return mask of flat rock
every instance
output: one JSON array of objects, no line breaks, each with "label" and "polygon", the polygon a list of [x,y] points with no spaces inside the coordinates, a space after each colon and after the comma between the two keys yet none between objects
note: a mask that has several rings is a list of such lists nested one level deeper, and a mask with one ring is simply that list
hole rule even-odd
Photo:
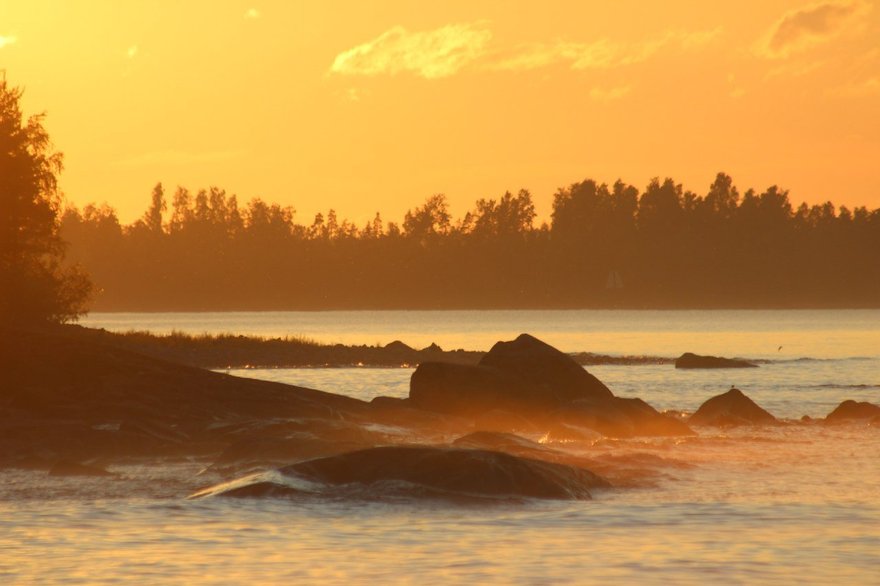
[{"label": "flat rock", "polygon": [[735,359],[705,355],[699,355],[688,352],[681,355],[675,362],[675,368],[680,369],[703,369],[726,368],[753,368],[759,366],[755,364],[741,359]]}]

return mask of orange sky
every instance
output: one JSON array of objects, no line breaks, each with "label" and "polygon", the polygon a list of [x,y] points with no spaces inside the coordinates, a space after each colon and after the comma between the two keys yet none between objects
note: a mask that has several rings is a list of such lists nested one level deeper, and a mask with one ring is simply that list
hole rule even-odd
[{"label": "orange sky", "polygon": [[458,218],[480,197],[498,197],[506,190],[531,189],[542,217],[547,217],[555,188],[588,177],[611,183],[619,177],[642,188],[652,176],[668,176],[703,194],[717,171],[730,173],[741,190],[778,184],[791,191],[791,200],[880,207],[880,7],[868,0],[803,2],[775,0],[729,3],[689,1],[539,2],[520,7],[500,0],[449,2],[126,1],[106,0],[4,0],[0,5],[0,64],[12,85],[24,86],[26,111],[47,111],[46,127],[67,160],[61,187],[75,204],[107,201],[128,223],[145,211],[152,185],[222,186],[245,201],[257,196],[295,206],[300,224],[329,208],[361,224],[378,211],[394,222],[432,193],[446,193]]}]

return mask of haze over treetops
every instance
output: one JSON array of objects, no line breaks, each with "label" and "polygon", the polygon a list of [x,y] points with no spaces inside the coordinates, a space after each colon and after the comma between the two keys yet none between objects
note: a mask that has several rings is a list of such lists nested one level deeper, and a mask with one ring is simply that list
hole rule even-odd
[{"label": "haze over treetops", "polygon": [[66,158],[60,186],[74,204],[106,200],[127,224],[140,216],[151,185],[220,185],[246,199],[257,197],[295,207],[301,223],[332,207],[361,226],[378,212],[397,219],[417,201],[444,192],[456,217],[478,199],[525,187],[534,194],[539,219],[549,219],[554,190],[579,177],[620,178],[642,187],[654,176],[671,176],[689,186],[709,186],[719,168],[758,190],[776,183],[810,205],[830,200],[851,207],[880,207],[880,9],[868,0],[802,1],[766,0],[724,4],[696,2],[545,2],[514,7],[504,2],[346,2],[292,3],[279,1],[123,3],[109,0],[5,2],[0,6],[0,64],[14,84],[24,88],[23,107],[28,112],[47,110],[46,128]]}]

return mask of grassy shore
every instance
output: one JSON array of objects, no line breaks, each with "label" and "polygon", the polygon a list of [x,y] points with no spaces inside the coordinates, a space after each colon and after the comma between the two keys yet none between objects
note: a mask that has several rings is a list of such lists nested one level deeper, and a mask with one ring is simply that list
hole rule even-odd
[{"label": "grassy shore", "polygon": [[[163,335],[140,331],[120,333],[82,328],[82,333],[104,343],[159,358],[202,368],[215,369],[256,367],[262,368],[339,367],[357,366],[380,367],[414,367],[425,361],[438,361],[462,364],[476,364],[486,352],[457,349],[447,350],[435,344],[422,349],[416,349],[400,341],[395,341],[383,346],[326,344],[302,337],[275,338],[229,334],[211,335],[192,335],[179,332]],[[587,352],[579,352],[571,356],[579,363],[586,366],[601,364],[672,364],[673,358],[644,356],[612,356]]]},{"label": "grassy shore", "polygon": [[424,349],[415,349],[397,340],[384,346],[324,344],[302,337],[271,338],[228,334],[214,335],[192,335],[176,332],[166,335],[135,331],[123,333],[115,333],[102,330],[87,330],[88,334],[105,343],[159,358],[193,366],[212,369],[252,367],[326,367],[365,366],[386,367],[415,366],[424,361],[437,360],[466,364],[476,364],[484,353],[476,351],[445,350],[434,344]]}]

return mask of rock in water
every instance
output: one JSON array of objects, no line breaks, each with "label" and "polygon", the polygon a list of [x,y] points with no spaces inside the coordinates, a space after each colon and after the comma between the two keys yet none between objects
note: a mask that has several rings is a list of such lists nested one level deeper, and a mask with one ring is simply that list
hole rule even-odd
[{"label": "rock in water", "polygon": [[880,406],[867,402],[857,402],[853,400],[845,400],[829,414],[825,417],[825,422],[831,424],[849,422],[855,420],[878,420],[880,417]]},{"label": "rock in water", "polygon": [[772,415],[758,405],[738,389],[732,387],[728,392],[714,397],[704,402],[689,420],[690,424],[713,426],[729,426],[763,424],[775,424],[779,421]]},{"label": "rock in water", "polygon": [[567,465],[524,458],[489,450],[418,446],[390,446],[373,448],[299,463],[280,469],[283,474],[297,476],[309,481],[335,485],[361,484],[367,486],[394,481],[408,483],[433,490],[435,496],[439,494],[468,496],[515,497],[554,499],[591,499],[590,488],[610,487],[607,480],[585,469]]},{"label": "rock in water", "polygon": [[531,390],[513,377],[497,370],[477,365],[464,365],[440,362],[422,362],[411,375],[409,399],[413,407],[443,413],[471,416],[515,402],[518,398],[529,396]]},{"label": "rock in water", "polygon": [[539,392],[542,402],[562,403],[580,399],[595,399],[610,398],[614,395],[605,385],[581,366],[568,355],[528,334],[522,334],[513,341],[496,343],[492,348],[479,362],[479,366],[494,368],[530,385]]},{"label": "rock in water", "polygon": [[699,355],[688,352],[681,355],[675,362],[675,368],[680,369],[701,369],[724,368],[753,368],[759,366],[745,360],[720,357]]},{"label": "rock in water", "polygon": [[411,377],[410,398],[415,407],[444,412],[474,414],[492,409],[534,407],[554,409],[570,401],[581,399],[609,399],[614,396],[607,387],[567,355],[527,334],[521,334],[514,342],[497,342],[476,366],[436,362],[425,362],[419,365]]},{"label": "rock in water", "polygon": [[567,355],[526,333],[511,342],[498,342],[475,366],[433,362],[421,363],[411,377],[409,402],[415,408],[473,418],[478,429],[491,429],[497,431],[558,430],[560,424],[591,429],[610,436],[625,437],[636,435],[690,435],[694,433],[683,422],[659,413],[644,401],[615,397],[605,385]]}]

